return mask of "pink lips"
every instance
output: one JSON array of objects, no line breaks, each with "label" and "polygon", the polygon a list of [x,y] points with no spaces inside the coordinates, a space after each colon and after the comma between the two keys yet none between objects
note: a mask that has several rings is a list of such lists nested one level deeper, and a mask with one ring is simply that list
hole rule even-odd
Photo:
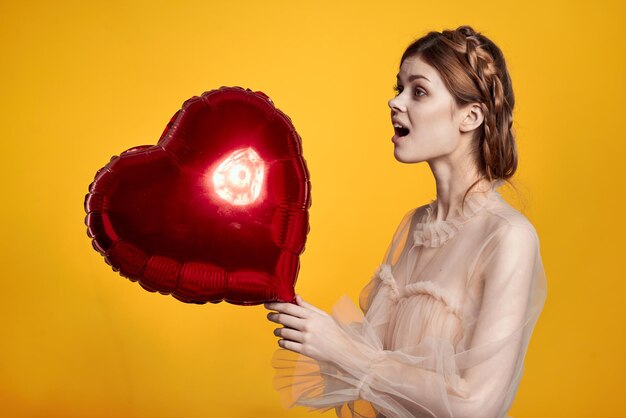
[{"label": "pink lips", "polygon": [[409,136],[408,134],[404,136],[399,136],[398,134],[394,134],[391,139],[393,143],[397,145],[398,144],[404,140],[405,138]]},{"label": "pink lips", "polygon": [[[400,143],[404,137],[408,136],[410,134],[410,130],[408,128],[404,128],[401,130],[399,130],[394,127],[394,134],[392,138],[392,143],[396,144]],[[392,117],[392,124],[394,125],[398,124],[403,127],[407,126],[405,124],[395,117]],[[399,133],[403,133],[405,132],[399,132],[402,131],[406,130],[406,134],[404,135],[399,135]]]},{"label": "pink lips", "polygon": [[400,137],[396,134],[394,134],[394,136],[392,138],[392,142],[397,145],[398,144],[406,137]]}]

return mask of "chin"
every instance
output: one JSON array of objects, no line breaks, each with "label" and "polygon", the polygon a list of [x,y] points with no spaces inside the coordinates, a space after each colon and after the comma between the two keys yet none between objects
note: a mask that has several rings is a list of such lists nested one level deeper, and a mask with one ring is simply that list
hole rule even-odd
[{"label": "chin", "polygon": [[406,155],[406,153],[402,153],[397,147],[394,150],[394,156],[397,161],[403,163],[408,164],[412,164],[422,162],[426,160],[424,159],[414,155]]},{"label": "chin", "polygon": [[407,136],[397,139],[391,138],[394,143],[394,155],[395,159],[399,162],[408,164],[420,162],[424,160],[420,154],[419,149],[420,147],[416,146],[409,134]]}]

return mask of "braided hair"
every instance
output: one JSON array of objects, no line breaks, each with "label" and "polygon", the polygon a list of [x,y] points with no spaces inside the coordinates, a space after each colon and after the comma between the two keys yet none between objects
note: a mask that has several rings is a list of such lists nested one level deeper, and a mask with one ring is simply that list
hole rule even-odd
[{"label": "braided hair", "polygon": [[466,192],[463,201],[473,186],[484,178],[491,182],[498,180],[508,182],[517,169],[518,161],[515,137],[512,127],[512,114],[515,100],[510,77],[502,51],[490,40],[469,26],[465,25],[454,30],[432,31],[409,45],[402,56],[400,64],[407,58],[418,56],[424,61],[436,69],[459,107],[471,103],[477,103],[481,106],[484,116],[484,121],[479,129],[474,132],[471,150],[481,176]]}]

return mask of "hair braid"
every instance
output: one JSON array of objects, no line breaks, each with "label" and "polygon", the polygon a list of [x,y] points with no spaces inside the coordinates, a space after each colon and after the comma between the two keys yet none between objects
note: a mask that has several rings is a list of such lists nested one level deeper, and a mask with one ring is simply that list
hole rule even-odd
[{"label": "hair braid", "polygon": [[[501,79],[504,75],[496,62],[491,42],[468,26],[461,26],[454,31],[446,30],[441,33],[448,41],[457,45],[453,49],[460,55],[459,59],[463,62],[468,74],[481,94],[481,106],[485,119],[482,129],[484,134],[480,136],[479,143],[480,151],[484,165],[483,169],[485,177],[491,180],[498,178],[509,178],[514,173],[517,163],[517,159],[511,157],[516,155],[514,136],[512,129],[512,108],[505,95]],[[502,167],[507,169],[497,169]]]}]

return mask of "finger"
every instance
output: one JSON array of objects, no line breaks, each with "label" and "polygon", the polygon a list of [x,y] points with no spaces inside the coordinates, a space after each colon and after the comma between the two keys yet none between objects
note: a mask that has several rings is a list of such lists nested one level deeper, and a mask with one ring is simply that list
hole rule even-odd
[{"label": "finger", "polygon": [[310,317],[310,313],[308,309],[298,305],[290,303],[267,303],[265,305],[267,309],[274,310],[279,312],[284,313],[300,318],[306,318]]},{"label": "finger", "polygon": [[304,334],[300,331],[285,327],[281,328],[274,329],[274,335],[275,335],[284,339],[302,343],[304,340]]},{"label": "finger", "polygon": [[278,344],[279,346],[288,350],[293,351],[297,353],[301,353],[302,351],[302,344],[296,342],[280,339],[282,340],[278,340]]},{"label": "finger", "polygon": [[280,313],[276,313],[272,312],[267,315],[267,317],[270,321],[284,325],[284,326],[298,330],[302,329],[304,324],[304,320],[287,314]]},{"label": "finger", "polygon": [[303,300],[301,296],[300,295],[296,295],[296,301],[298,305],[302,307],[313,311],[322,314],[326,314],[326,312]]},{"label": "finger", "polygon": [[263,304],[265,308],[271,310],[277,310],[283,308],[281,307],[287,303],[277,302],[267,302]]},{"label": "finger", "polygon": [[281,302],[266,302],[265,301],[264,306],[267,309],[274,310],[287,303]]}]

